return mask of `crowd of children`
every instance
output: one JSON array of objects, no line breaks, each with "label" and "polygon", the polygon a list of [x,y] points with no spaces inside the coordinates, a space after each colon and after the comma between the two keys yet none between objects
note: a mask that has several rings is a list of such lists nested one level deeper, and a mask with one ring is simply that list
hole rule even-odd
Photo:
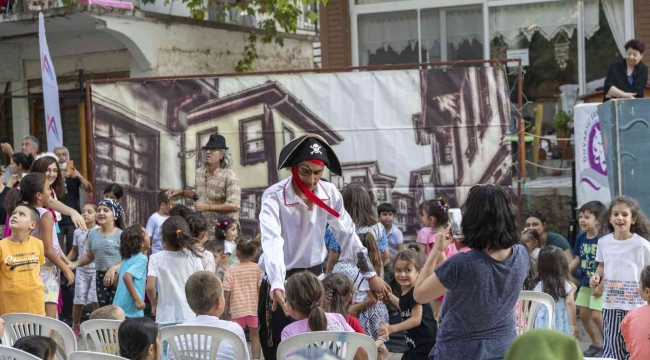
[{"label": "crowd of children", "polygon": [[[226,216],[220,217],[216,224],[208,224],[204,217],[183,205],[174,205],[164,190],[157,194],[158,211],[152,215],[146,225],[134,224],[125,228],[125,214],[120,202],[122,191],[116,184],[106,188],[104,200],[83,205],[83,217],[87,230],[76,229],[72,248],[67,255],[62,253],[56,240],[55,214],[49,209],[52,185],[43,173],[33,172],[21,178],[20,187],[8,192],[4,205],[8,213],[10,236],[0,241],[0,256],[4,265],[0,270],[0,314],[20,312],[56,317],[60,288],[60,272],[74,285],[73,331],[78,335],[84,306],[92,304],[94,318],[126,319],[119,329],[120,354],[129,359],[173,358],[170,351],[160,343],[159,329],[178,324],[213,326],[233,331],[245,342],[244,329],[249,331],[252,360],[261,358],[258,322],[258,298],[263,272],[256,263],[261,251],[261,239],[241,236],[238,221]],[[567,259],[566,250],[535,224],[521,234],[521,243],[526,246],[532,266],[522,288],[549,294],[555,301],[553,329],[578,337],[576,320],[580,318],[592,342],[585,355],[637,360],[650,357],[647,335],[650,329],[650,284],[650,224],[634,199],[618,197],[607,208],[599,202],[589,202],[580,208],[580,226],[584,232],[576,240],[571,261]],[[387,351],[385,345],[392,333],[405,332],[407,349],[403,359],[422,359],[427,357],[435,346],[439,322],[448,321],[440,311],[444,297],[422,304],[415,301],[414,290],[426,258],[433,253],[440,257],[429,261],[439,267],[450,257],[473,250],[458,237],[444,246],[435,244],[449,232],[449,205],[442,197],[420,204],[419,215],[424,227],[418,235],[415,247],[404,248],[402,233],[392,222],[395,211],[391,204],[379,204],[376,216],[383,229],[362,231],[359,236],[378,275],[394,285],[391,299],[377,298],[355,264],[343,261],[332,261],[323,280],[306,271],[293,274],[286,282],[287,310],[294,321],[283,329],[282,339],[310,331],[350,331],[367,334],[375,341],[380,358],[385,358]],[[52,359],[57,345],[48,337],[27,337],[14,345],[43,359]],[[549,312],[542,306],[536,315],[535,327],[546,327]],[[235,358],[233,347],[225,343],[219,347],[219,359]],[[391,262],[386,264],[377,233],[386,240]],[[399,323],[389,324],[389,309],[396,309],[402,318]],[[206,241],[210,226],[215,226],[215,240]],[[367,350],[359,349],[355,358],[367,359]]]}]

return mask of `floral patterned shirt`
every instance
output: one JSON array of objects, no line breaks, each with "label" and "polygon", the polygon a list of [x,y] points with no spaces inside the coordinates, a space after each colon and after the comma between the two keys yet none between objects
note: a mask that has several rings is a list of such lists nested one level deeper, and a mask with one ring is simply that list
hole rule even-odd
[{"label": "floral patterned shirt", "polygon": [[[227,204],[233,206],[239,207],[241,199],[241,190],[238,178],[232,170],[220,168],[216,169],[212,175],[207,174],[205,167],[202,167],[197,170],[196,177],[196,193],[199,197],[199,201],[211,204]],[[211,212],[202,212],[203,216],[207,219],[209,225],[208,230],[208,240],[214,240],[215,225],[219,216],[226,215],[231,217],[237,221],[240,212],[225,213]]]}]

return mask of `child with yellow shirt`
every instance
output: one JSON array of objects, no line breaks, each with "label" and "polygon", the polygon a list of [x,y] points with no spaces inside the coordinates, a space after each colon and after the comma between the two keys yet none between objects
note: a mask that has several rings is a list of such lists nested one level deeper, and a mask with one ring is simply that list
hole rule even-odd
[{"label": "child with yellow shirt", "polygon": [[11,313],[28,313],[45,316],[44,290],[40,275],[40,266],[45,263],[43,242],[29,235],[39,224],[40,218],[38,211],[29,205],[22,204],[17,206],[11,215],[8,225],[11,229],[11,236],[0,241],[0,283],[0,315]]}]

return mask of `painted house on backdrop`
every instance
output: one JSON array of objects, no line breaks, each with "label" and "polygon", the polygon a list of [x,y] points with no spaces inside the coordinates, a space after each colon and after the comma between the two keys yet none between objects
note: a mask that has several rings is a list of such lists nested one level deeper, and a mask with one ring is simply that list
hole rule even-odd
[{"label": "painted house on backdrop", "polygon": [[508,127],[510,116],[510,105],[507,92],[507,82],[505,70],[495,67],[450,69],[446,71],[421,71],[422,103],[424,107],[421,113],[413,116],[416,144],[431,147],[433,161],[429,179],[425,167],[411,172],[411,192],[416,194],[416,201],[424,200],[424,190],[418,187],[430,185],[434,188],[434,197],[443,196],[453,208],[461,206],[466,200],[468,187],[481,183],[492,183],[506,186],[511,184],[510,163],[510,149]]},{"label": "painted house on backdrop", "polygon": [[200,80],[176,81],[159,80],[147,82],[129,82],[93,85],[94,144],[95,166],[95,196],[99,199],[103,197],[103,190],[109,183],[117,183],[124,188],[124,197],[122,203],[125,209],[127,222],[131,224],[135,223],[146,224],[148,217],[157,210],[155,193],[159,189],[184,188],[185,184],[181,174],[185,172],[186,167],[181,154],[182,132],[187,126],[187,114],[188,110],[218,97],[218,79],[204,79]]},{"label": "painted house on backdrop", "polygon": [[393,224],[400,229],[404,235],[415,234],[419,228],[414,200],[412,195],[403,193],[396,191],[392,191],[392,203],[396,211],[394,218]]},{"label": "painted house on backdrop", "polygon": [[[201,146],[206,143],[210,134],[219,134],[225,137],[233,158],[233,170],[238,176],[242,192],[240,211],[241,230],[248,235],[256,235],[259,231],[258,219],[262,194],[269,186],[290,175],[289,169],[277,170],[277,159],[283,146],[296,137],[308,132],[321,135],[333,146],[343,141],[343,137],[332,129],[297,98],[276,82],[268,82],[262,85],[210,101],[193,109],[187,116],[188,129],[184,133],[184,153],[198,153]],[[202,161],[194,155],[186,159],[187,170],[199,168]],[[195,187],[195,172],[185,171],[185,180],[189,188]],[[325,173],[324,178],[329,178]]]},{"label": "painted house on backdrop", "polygon": [[345,162],[341,164],[343,172],[343,176],[331,175],[331,182],[337,186],[337,188],[342,189],[347,185],[351,183],[360,183],[366,187],[372,194],[374,208],[380,203],[391,202],[391,192],[396,182],[396,177],[386,174],[381,173],[379,166],[377,161],[366,161],[364,162]]}]

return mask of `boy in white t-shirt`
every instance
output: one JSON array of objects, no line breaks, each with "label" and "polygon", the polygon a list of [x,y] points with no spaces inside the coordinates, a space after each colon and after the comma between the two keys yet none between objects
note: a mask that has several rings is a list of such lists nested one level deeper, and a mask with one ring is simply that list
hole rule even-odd
[{"label": "boy in white t-shirt", "polygon": [[172,206],[172,202],[166,191],[160,191],[157,196],[158,211],[156,213],[152,214],[147,223],[146,228],[147,233],[151,240],[151,254],[155,254],[163,249],[162,238],[162,225],[167,218],[169,218],[169,212]]},{"label": "boy in white t-shirt", "polygon": [[[191,275],[185,286],[185,294],[190,307],[196,314],[197,318],[185,322],[181,325],[194,325],[211,326],[227,330],[233,332],[240,338],[245,350],[245,359],[250,360],[249,354],[244,332],[240,325],[236,323],[219,319],[224,310],[225,304],[225,300],[223,296],[223,290],[221,282],[215,273],[207,271],[201,271]],[[234,360],[239,358],[235,352],[231,343],[224,340],[219,346],[216,359],[225,360]],[[204,338],[199,339],[196,335],[193,339],[194,344],[191,349],[205,349],[209,350],[211,346],[210,339],[204,344]],[[168,356],[170,360],[175,359],[170,349]],[[184,339],[180,339],[183,345],[179,344],[179,348],[184,348]],[[205,354],[198,354],[197,358],[204,358]]]}]

